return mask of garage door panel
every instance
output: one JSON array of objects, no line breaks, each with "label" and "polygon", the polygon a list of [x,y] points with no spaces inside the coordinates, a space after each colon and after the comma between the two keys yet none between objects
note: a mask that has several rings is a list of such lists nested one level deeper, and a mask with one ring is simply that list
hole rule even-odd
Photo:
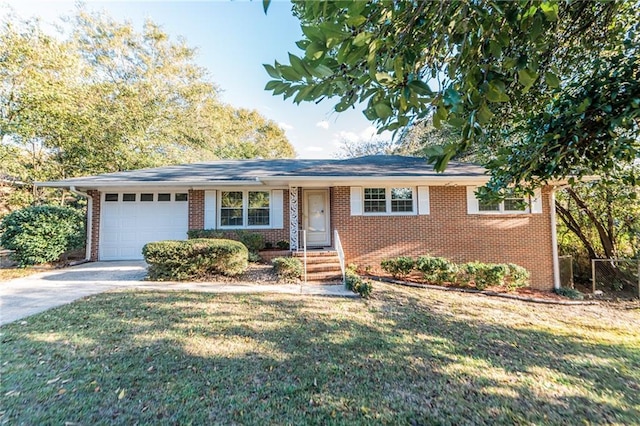
[{"label": "garage door panel", "polygon": [[[143,202],[139,201],[133,202],[106,202],[102,202],[101,217],[100,244],[99,256],[101,260],[127,260],[142,259],[142,248],[147,242],[171,239],[176,240],[183,240],[187,238],[188,220],[188,202]],[[136,194],[136,200],[140,200],[140,195]],[[122,195],[117,199],[122,200]]]}]

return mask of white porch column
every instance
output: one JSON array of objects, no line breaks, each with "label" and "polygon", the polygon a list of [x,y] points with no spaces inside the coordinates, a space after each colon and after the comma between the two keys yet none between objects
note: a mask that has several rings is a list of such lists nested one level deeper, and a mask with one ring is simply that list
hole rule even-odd
[{"label": "white porch column", "polygon": [[299,210],[298,205],[298,187],[289,187],[289,205],[290,239],[290,246],[291,250],[299,250],[298,225],[298,214]]}]

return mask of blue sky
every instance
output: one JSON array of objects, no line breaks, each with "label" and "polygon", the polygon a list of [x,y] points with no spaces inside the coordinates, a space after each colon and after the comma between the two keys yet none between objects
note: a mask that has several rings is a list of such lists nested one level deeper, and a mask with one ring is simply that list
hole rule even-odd
[{"label": "blue sky", "polygon": [[[301,158],[330,158],[335,156],[342,141],[369,141],[375,134],[375,130],[358,109],[347,111],[339,114],[332,111],[333,102],[294,104],[263,90],[269,77],[262,67],[262,63],[287,62],[287,52],[299,53],[294,43],[302,37],[299,22],[291,13],[291,4],[287,1],[273,1],[266,16],[263,11],[261,0],[249,2],[237,1],[165,1],[161,2],[139,1],[84,2],[87,9],[105,11],[119,21],[129,20],[140,30],[145,19],[151,19],[173,38],[184,37],[189,46],[198,48],[197,63],[209,70],[211,80],[220,86],[222,100],[234,106],[258,110],[262,114],[280,124]],[[72,14],[76,4],[71,1],[39,1],[15,0],[2,3],[11,7],[21,17],[40,16],[45,23],[54,22],[59,16]],[[0,16],[5,17],[6,7],[0,6]]]}]

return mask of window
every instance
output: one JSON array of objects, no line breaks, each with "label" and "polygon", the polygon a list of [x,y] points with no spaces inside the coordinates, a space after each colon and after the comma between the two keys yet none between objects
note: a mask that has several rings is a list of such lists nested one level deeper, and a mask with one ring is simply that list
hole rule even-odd
[{"label": "window", "polygon": [[239,191],[222,191],[221,194],[220,220],[221,226],[243,226],[243,192]]},{"label": "window", "polygon": [[364,214],[382,214],[386,213],[409,214],[413,214],[415,210],[414,205],[414,189],[410,187],[401,187],[397,188],[364,188]]},{"label": "window", "polygon": [[468,213],[473,214],[511,214],[534,213],[542,213],[542,207],[540,191],[536,189],[534,197],[519,197],[512,194],[508,195],[502,202],[496,203],[488,203],[475,197],[475,191],[478,187],[467,187],[467,193]]},{"label": "window", "polygon": [[220,191],[220,227],[270,227],[270,219],[271,211],[269,191]]},{"label": "window", "polygon": [[179,201],[183,202],[184,201],[188,201],[188,194],[186,193],[176,193],[175,196],[175,201]]},{"label": "window", "polygon": [[248,194],[248,226],[269,226],[269,218],[270,214],[269,205],[269,192],[260,191],[260,192],[250,192]]},{"label": "window", "polygon": [[108,193],[106,194],[105,195],[105,201],[108,202],[117,202],[119,198],[119,194]]},{"label": "window", "polygon": [[382,213],[386,212],[386,192],[385,188],[364,188],[364,213]]},{"label": "window", "polygon": [[409,213],[413,212],[413,190],[410,188],[391,188],[391,211],[399,213]]},{"label": "window", "polygon": [[130,193],[125,193],[122,198],[124,202],[135,202],[136,200],[136,194]]},{"label": "window", "polygon": [[153,201],[154,199],[154,194],[150,193],[142,193],[140,197],[140,201],[147,202]]},{"label": "window", "polygon": [[163,202],[167,201],[171,201],[171,194],[169,193],[161,193],[159,194],[158,195],[158,201],[163,201]]}]

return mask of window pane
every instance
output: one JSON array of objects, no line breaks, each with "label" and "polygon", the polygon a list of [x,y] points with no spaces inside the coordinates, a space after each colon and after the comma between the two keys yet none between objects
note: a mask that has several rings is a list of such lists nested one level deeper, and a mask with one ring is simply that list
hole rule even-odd
[{"label": "window pane", "polygon": [[220,212],[221,222],[221,226],[236,226],[240,227],[244,226],[243,219],[243,193],[240,191],[223,191],[221,194],[221,207]]},{"label": "window pane", "polygon": [[268,226],[270,222],[269,219],[270,216],[269,211],[269,192],[262,191],[258,192],[248,192],[248,203],[249,201],[248,212],[248,226]]},{"label": "window pane", "polygon": [[525,211],[527,207],[527,203],[526,203],[524,198],[507,198],[504,202],[504,210],[507,211],[516,211],[520,212]]},{"label": "window pane", "polygon": [[136,194],[132,194],[126,193],[127,194],[123,194],[123,201],[128,202],[135,202],[136,200]]},{"label": "window pane", "polygon": [[499,211],[500,207],[499,203],[487,203],[480,200],[478,200],[479,204],[479,211]]},{"label": "window pane", "polygon": [[186,193],[176,193],[175,196],[175,201],[188,201],[188,194]]},{"label": "window pane", "polygon": [[140,199],[142,201],[153,201],[154,198],[154,194],[150,193],[142,193]]},{"label": "window pane", "polygon": [[221,208],[242,208],[243,199],[243,195],[241,191],[223,191],[221,194]]},{"label": "window pane", "polygon": [[385,188],[364,188],[364,212],[369,213],[382,213],[386,212],[386,192]]},{"label": "window pane", "polygon": [[105,201],[110,202],[117,202],[118,200],[118,194],[112,194],[109,193],[105,194]]},{"label": "window pane", "polygon": [[171,199],[171,194],[169,193],[161,193],[159,194],[158,195],[158,201],[170,201]]},{"label": "window pane", "polygon": [[391,212],[413,212],[413,192],[411,188],[391,188]]},{"label": "window pane", "polygon": [[221,226],[243,226],[242,208],[221,208]]}]

